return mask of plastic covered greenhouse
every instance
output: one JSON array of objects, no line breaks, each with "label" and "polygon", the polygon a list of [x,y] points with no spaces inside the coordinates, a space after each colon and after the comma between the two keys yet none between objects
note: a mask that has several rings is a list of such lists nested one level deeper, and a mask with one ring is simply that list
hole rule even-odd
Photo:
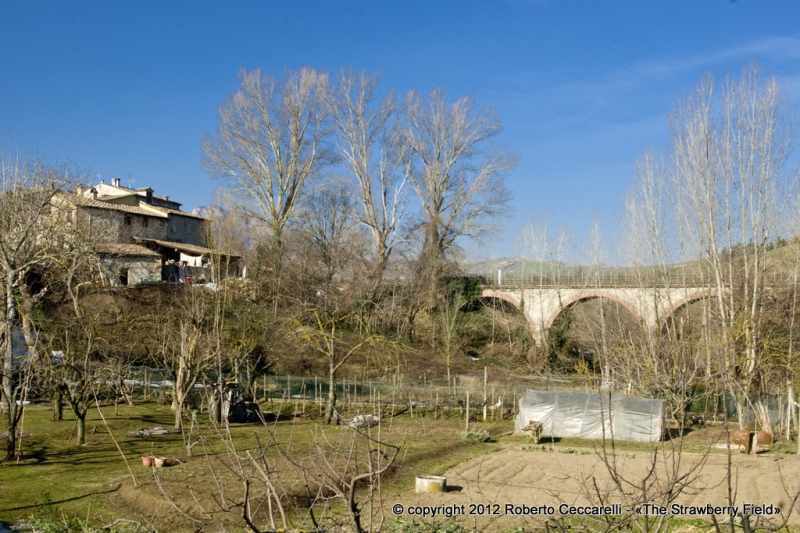
[{"label": "plastic covered greenhouse", "polygon": [[531,422],[541,422],[543,436],[601,439],[605,433],[605,439],[611,439],[644,442],[661,440],[665,427],[665,400],[566,392],[527,390],[519,401],[519,410],[515,420],[515,428],[519,433]]}]

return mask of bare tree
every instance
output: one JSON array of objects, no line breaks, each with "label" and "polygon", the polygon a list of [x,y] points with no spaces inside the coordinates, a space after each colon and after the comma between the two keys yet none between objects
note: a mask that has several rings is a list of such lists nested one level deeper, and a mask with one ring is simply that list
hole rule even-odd
[{"label": "bare tree", "polygon": [[447,370],[447,375],[448,389],[450,388],[451,380],[451,365],[452,357],[458,353],[461,348],[460,330],[461,307],[464,305],[465,301],[461,293],[457,292],[447,301],[440,311],[439,343],[439,348],[444,357]]},{"label": "bare tree", "polygon": [[694,92],[680,102],[672,117],[671,153],[678,212],[707,271],[719,319],[715,321],[722,364],[735,379],[730,381],[739,407],[740,424],[744,423],[743,412],[747,393],[756,380],[761,343],[759,337],[764,297],[764,282],[770,241],[779,236],[786,205],[798,177],[788,170],[787,162],[791,152],[793,131],[783,93],[774,77],[762,83],[758,67],[748,66],[739,80],[728,79],[718,100],[713,79],[709,76],[701,80]]},{"label": "bare tree", "polygon": [[[339,369],[348,361],[350,357],[368,344],[375,341],[375,337],[369,336],[352,344],[344,341],[341,331],[346,324],[347,316],[340,316],[336,313],[328,314],[319,309],[309,309],[308,314],[310,323],[306,325],[298,320],[297,329],[302,340],[326,359],[329,369],[329,391],[324,418],[324,424],[329,424],[334,416],[336,397],[336,375]],[[337,330],[340,334],[337,340]]]},{"label": "bare tree", "polygon": [[357,247],[354,216],[355,206],[345,184],[332,180],[309,196],[301,216],[302,233],[316,264],[311,265],[311,269],[323,271],[322,280],[327,289],[336,274],[341,274]]},{"label": "bare tree", "polygon": [[31,271],[38,264],[44,262],[53,254],[60,231],[60,213],[53,201],[60,188],[72,175],[68,167],[55,168],[34,157],[18,157],[0,152],[0,292],[5,297],[3,303],[3,324],[0,337],[3,359],[1,397],[9,434],[6,460],[14,456],[16,427],[23,410],[20,394],[25,379],[21,378],[20,367],[16,364],[12,338],[15,331],[21,326],[30,360],[36,359],[38,354],[37,343],[38,339],[29,314],[20,312],[19,302],[25,295],[29,304],[36,296],[27,285]]},{"label": "bare tree", "polygon": [[217,133],[203,137],[202,156],[203,166],[210,175],[224,179],[233,179],[246,201],[250,216],[267,224],[271,230],[271,244],[276,268],[280,267],[283,244],[283,232],[306,193],[306,183],[324,166],[332,161],[333,152],[326,140],[331,132],[326,120],[327,112],[328,75],[310,68],[294,71],[288,70],[281,81],[257,68],[249,72],[244,69],[239,71],[240,90],[226,98],[219,108]]},{"label": "bare tree", "polygon": [[504,183],[504,176],[516,166],[516,157],[504,148],[491,142],[501,133],[502,125],[495,109],[489,106],[479,108],[471,98],[463,97],[450,103],[444,90],[438,87],[426,98],[411,90],[406,97],[406,127],[404,133],[404,166],[422,207],[424,236],[419,265],[419,278],[429,301],[435,292],[443,262],[460,237],[479,238],[490,232],[496,219],[509,214],[508,201],[510,197]]},{"label": "bare tree", "polygon": [[338,147],[347,168],[355,178],[357,185],[357,196],[361,205],[359,220],[369,231],[373,244],[373,259],[369,275],[371,283],[371,299],[374,299],[393,251],[399,242],[398,231],[404,212],[406,192],[405,187],[406,181],[399,148],[400,132],[394,95],[390,93],[378,103],[376,93],[380,77],[376,74],[358,73],[342,69],[338,76],[338,84],[330,99],[333,120],[337,128]]},{"label": "bare tree", "polygon": [[182,428],[182,411],[189,394],[203,371],[210,367],[216,359],[219,346],[215,344],[216,323],[215,298],[216,293],[209,294],[198,292],[202,289],[188,289],[192,292],[178,296],[177,309],[167,309],[168,315],[158,330],[160,346],[159,351],[164,367],[170,371],[173,379],[173,397],[172,408],[175,412],[175,428]]},{"label": "bare tree", "polygon": [[84,313],[80,321],[74,321],[71,316],[55,322],[50,332],[51,340],[49,344],[52,349],[65,355],[63,361],[52,366],[49,361],[40,361],[45,380],[51,382],[59,393],[57,400],[65,399],[76,417],[78,445],[85,445],[85,423],[87,413],[93,402],[102,373],[101,352],[108,348],[108,343],[98,334],[101,326],[99,313],[94,315]]}]

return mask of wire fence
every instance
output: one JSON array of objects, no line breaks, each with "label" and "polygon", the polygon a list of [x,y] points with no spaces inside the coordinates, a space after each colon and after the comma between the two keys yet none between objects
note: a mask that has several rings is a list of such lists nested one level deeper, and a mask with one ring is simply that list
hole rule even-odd
[{"label": "wire fence", "polygon": [[[488,370],[483,373],[453,375],[448,384],[446,377],[431,379],[424,375],[412,380],[395,377],[391,380],[340,377],[335,380],[333,386],[339,412],[344,416],[391,412],[395,414],[407,412],[421,415],[444,416],[457,412],[461,417],[467,408],[488,420],[502,420],[515,416],[519,400],[527,390],[533,390],[631,395],[631,389],[594,376],[556,375],[514,375],[492,376]],[[295,413],[314,413],[316,409],[321,414],[330,392],[331,384],[329,378],[320,376],[262,375],[254,379],[252,391],[243,390],[253,401],[261,403],[263,408],[281,411],[286,408],[293,409]],[[145,398],[171,397],[172,382],[164,369],[139,367],[132,369],[129,381],[135,394],[141,394]],[[707,420],[721,421],[726,414],[731,421],[738,418],[738,410],[735,398],[728,397],[726,406],[721,394],[713,392],[697,392],[688,406],[689,413],[705,414]],[[757,418],[756,409],[764,406],[773,424],[782,424],[786,410],[783,395],[772,395],[749,399],[743,414],[746,423],[753,423]],[[198,381],[195,387],[207,393],[214,389],[214,376]],[[247,375],[239,375],[238,382],[246,389]]]}]

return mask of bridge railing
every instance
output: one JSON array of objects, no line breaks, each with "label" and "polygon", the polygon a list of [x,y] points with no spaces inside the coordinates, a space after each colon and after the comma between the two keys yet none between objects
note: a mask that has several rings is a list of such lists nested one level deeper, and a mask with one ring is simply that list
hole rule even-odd
[{"label": "bridge railing", "polygon": [[[674,271],[670,272],[641,274],[634,272],[598,272],[582,271],[577,269],[560,273],[546,274],[499,275],[496,273],[480,277],[484,284],[494,288],[582,288],[601,287],[632,288],[649,287],[647,288],[714,287],[716,282],[707,275]],[[775,270],[764,272],[763,282],[767,284],[775,285],[793,282],[793,273]],[[730,279],[724,279],[723,284],[727,287],[731,286]]]}]

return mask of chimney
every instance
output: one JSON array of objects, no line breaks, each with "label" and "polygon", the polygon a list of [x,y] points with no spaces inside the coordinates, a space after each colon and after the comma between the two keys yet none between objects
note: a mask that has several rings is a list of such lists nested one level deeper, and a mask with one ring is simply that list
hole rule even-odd
[{"label": "chimney", "polygon": [[118,187],[120,187],[120,178],[113,178],[112,181],[113,186]]},{"label": "chimney", "polygon": [[148,204],[152,204],[153,196],[153,192],[152,190],[148,188],[146,192],[146,203]]},{"label": "chimney", "polygon": [[101,179],[100,182],[100,184],[105,184],[105,181]]},{"label": "chimney", "polygon": [[98,196],[97,190],[96,188],[92,188],[90,192],[91,192],[91,196],[93,200],[97,200],[97,194]]},{"label": "chimney", "polygon": [[83,189],[82,185],[78,184],[76,188],[76,194],[80,196],[81,195],[83,194]]}]

